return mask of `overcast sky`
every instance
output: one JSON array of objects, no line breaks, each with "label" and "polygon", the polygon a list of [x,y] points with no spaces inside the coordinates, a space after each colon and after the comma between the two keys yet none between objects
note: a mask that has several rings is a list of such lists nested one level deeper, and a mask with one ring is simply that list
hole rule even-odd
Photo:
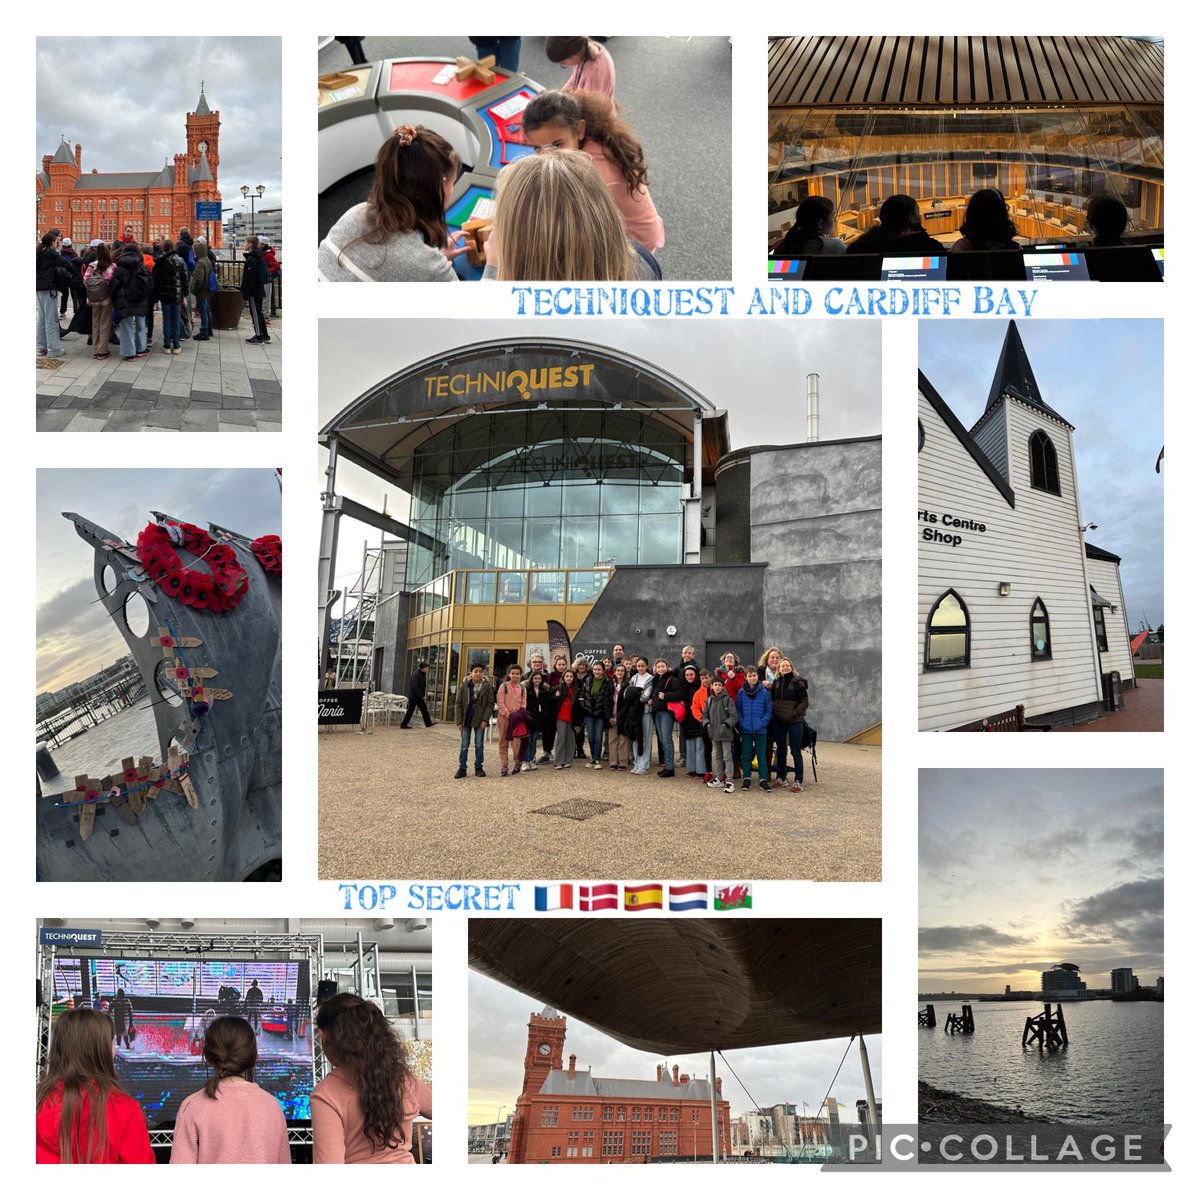
[{"label": "overcast sky", "polygon": [[[653,321],[584,319],[554,326],[552,336],[609,346],[643,358],[682,380],[729,414],[731,448],[805,441],[805,375],[815,370],[821,377],[820,433],[823,440],[880,434],[881,424],[880,330],[878,322],[806,322],[677,320]],[[319,413],[322,426],[379,380],[430,354],[479,341],[513,336],[534,337],[538,331],[528,320],[323,320],[319,324]],[[335,587],[354,581],[360,570],[363,538],[378,546],[379,534],[359,523],[343,519]],[[345,461],[338,467],[338,491],[379,509],[387,485]],[[408,498],[392,487],[387,510],[401,521],[408,518]],[[319,451],[319,481],[324,485],[325,452]]]},{"label": "overcast sky", "polygon": [[[722,1080],[722,1093],[735,1116],[754,1107],[768,1107],[780,1102],[808,1103],[808,1112],[815,1113],[828,1090],[844,1105],[841,1118],[856,1120],[855,1101],[865,1096],[858,1047],[852,1048],[833,1083],[849,1038],[724,1052],[732,1071],[718,1054],[717,1074]],[[468,974],[469,1035],[468,1064],[468,1124],[495,1123],[498,1107],[512,1111],[521,1086],[530,1015],[541,1011],[545,1005],[472,970]],[[709,1078],[708,1054],[660,1056],[632,1049],[568,1015],[563,1066],[572,1052],[577,1056],[577,1069],[591,1068],[595,1076],[654,1080],[656,1064],[679,1065],[681,1074]],[[866,1037],[874,1087],[880,1103],[884,1098],[881,1036]],[[752,1094],[752,1099],[734,1077],[734,1070]]]},{"label": "overcast sky", "polygon": [[1016,990],[1040,990],[1040,972],[1064,960],[1078,965],[1089,987],[1110,987],[1110,969],[1127,965],[1150,987],[1163,972],[1163,798],[1161,770],[1107,768],[1084,770],[921,770],[919,805],[919,938],[920,986],[923,991],[1002,992],[1006,983]]},{"label": "overcast sky", "polygon": [[[1121,557],[1121,576],[1130,630],[1137,631],[1144,616],[1154,629],[1163,621],[1163,475],[1155,473],[1155,463],[1163,442],[1163,350],[1161,321],[1144,319],[1073,320],[1018,321],[1019,332],[1044,401],[1075,427],[1074,440],[1083,523],[1095,522],[1099,528],[1087,532],[1088,541]],[[919,361],[924,373],[968,430],[983,413],[1007,329],[1007,321],[925,321],[920,322]]]},{"label": "overcast sky", "polygon": [[93,578],[94,550],[61,514],[72,511],[133,543],[151,519],[152,509],[205,526],[211,521],[252,537],[280,531],[280,493],[272,469],[211,470],[203,469],[121,469],[41,469],[37,475],[37,691],[54,690],[86,677],[123,656],[129,650],[116,625],[98,601]]},{"label": "overcast sky", "polygon": [[[75,142],[81,143],[83,172],[155,171],[187,149],[185,115],[197,108],[202,80],[210,108],[220,116],[218,185],[224,206],[250,211],[239,190],[242,185],[267,187],[255,209],[282,206],[281,93],[280,39],[271,37],[206,37],[191,34],[175,37],[37,38],[37,156],[55,153],[64,134],[73,152]],[[167,14],[166,25],[180,23]]]}]

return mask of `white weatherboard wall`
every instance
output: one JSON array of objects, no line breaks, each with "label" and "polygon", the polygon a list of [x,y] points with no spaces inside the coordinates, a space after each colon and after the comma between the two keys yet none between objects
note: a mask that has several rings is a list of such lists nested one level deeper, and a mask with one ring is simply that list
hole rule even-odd
[{"label": "white weatherboard wall", "polygon": [[1105,628],[1109,650],[1100,654],[1102,668],[1105,673],[1119,671],[1123,682],[1127,683],[1134,678],[1133,662],[1119,574],[1119,564],[1102,559],[1089,558],[1087,566],[1091,584],[1100,595],[1117,606],[1116,612],[1104,609]]},{"label": "white weatherboard wall", "polygon": [[[926,435],[919,456],[918,508],[937,514],[937,530],[963,538],[959,546],[924,539],[922,531],[930,527],[917,515],[919,583],[917,646],[919,681],[919,730],[951,729],[1024,704],[1027,719],[1099,700],[1098,668],[1078,518],[1073,451],[1069,429],[1008,398],[1004,425],[1015,507],[1011,506],[925,396],[918,394],[919,415]],[[925,633],[930,610],[942,594],[952,587],[962,599],[970,619],[970,667],[924,671]],[[1049,434],[1057,450],[1061,496],[1032,489],[1029,482],[1028,438],[1036,428]],[[1040,597],[1049,615],[1052,658],[1031,661],[1029,617],[1036,598]],[[986,531],[950,527],[940,522],[947,513],[985,525]],[[1002,581],[1012,585],[1008,597],[998,594]]]}]

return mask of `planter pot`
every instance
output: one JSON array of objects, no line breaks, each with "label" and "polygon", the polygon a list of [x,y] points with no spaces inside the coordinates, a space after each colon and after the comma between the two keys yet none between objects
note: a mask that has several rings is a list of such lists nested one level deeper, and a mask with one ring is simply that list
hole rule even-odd
[{"label": "planter pot", "polygon": [[244,307],[244,298],[240,292],[222,290],[212,295],[210,299],[213,329],[222,330],[234,330],[238,328]]}]

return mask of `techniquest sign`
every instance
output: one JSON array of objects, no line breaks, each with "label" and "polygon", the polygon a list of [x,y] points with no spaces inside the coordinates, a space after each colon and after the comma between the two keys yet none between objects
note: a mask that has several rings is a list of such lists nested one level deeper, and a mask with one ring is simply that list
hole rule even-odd
[{"label": "techniquest sign", "polygon": [[925,542],[943,543],[956,548],[963,543],[963,534],[956,532],[948,532],[948,530],[960,530],[985,533],[988,528],[984,523],[949,513],[939,513],[924,509],[918,509],[918,520],[921,526],[921,537]]}]

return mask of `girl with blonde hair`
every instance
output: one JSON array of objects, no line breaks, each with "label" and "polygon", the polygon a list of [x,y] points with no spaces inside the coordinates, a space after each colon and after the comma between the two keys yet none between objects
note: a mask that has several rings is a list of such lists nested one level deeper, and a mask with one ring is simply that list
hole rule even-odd
[{"label": "girl with blonde hair", "polygon": [[526,156],[502,170],[498,180],[494,226],[483,247],[489,264],[484,277],[502,280],[601,281],[653,280],[662,277],[653,255],[627,238],[621,215],[591,157],[582,151],[549,148],[542,153]]}]

